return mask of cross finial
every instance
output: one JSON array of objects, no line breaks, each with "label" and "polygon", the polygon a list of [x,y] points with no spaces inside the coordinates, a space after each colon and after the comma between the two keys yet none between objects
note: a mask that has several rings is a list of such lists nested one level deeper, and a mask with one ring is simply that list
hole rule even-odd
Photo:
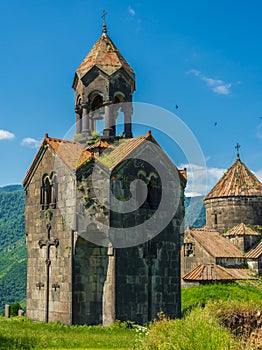
[{"label": "cross finial", "polygon": [[241,147],[239,143],[237,141],[237,143],[235,147],[236,151],[237,149],[237,159],[240,159],[240,156],[239,151],[240,147]]},{"label": "cross finial", "polygon": [[105,33],[106,35],[107,31],[106,22],[106,18],[107,14],[108,14],[106,10],[103,10],[103,13],[101,17],[103,20],[103,33]]},{"label": "cross finial", "polygon": [[103,19],[103,23],[106,24],[106,20],[104,19],[106,19],[106,15],[108,14],[106,10],[103,10],[103,13],[101,17]]}]

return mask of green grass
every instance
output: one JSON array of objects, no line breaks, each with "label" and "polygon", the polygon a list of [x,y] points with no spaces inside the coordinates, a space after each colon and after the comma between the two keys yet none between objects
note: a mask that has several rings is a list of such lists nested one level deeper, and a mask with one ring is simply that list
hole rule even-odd
[{"label": "green grass", "polygon": [[188,288],[182,290],[182,300],[184,317],[180,320],[168,320],[164,318],[151,324],[149,328],[139,326],[129,329],[126,323],[118,323],[106,328],[99,326],[68,326],[57,323],[34,323],[22,318],[6,319],[0,316],[0,349],[119,349],[168,350],[235,350],[246,349],[239,339],[235,339],[228,331],[220,325],[220,319],[234,311],[261,310],[262,306],[262,279],[258,281],[239,284],[234,283],[226,284],[209,285]]},{"label": "green grass", "polygon": [[101,326],[68,326],[57,323],[51,323],[47,324],[41,323],[34,323],[24,319],[25,318],[14,318],[6,320],[6,319],[0,316],[0,349],[109,349],[132,349],[134,344],[136,331],[133,329],[129,329],[120,325],[114,325],[110,327],[104,328]]},{"label": "green grass", "polygon": [[206,285],[182,289],[182,314],[185,315],[196,306],[204,307],[208,302],[223,301],[246,302],[253,302],[258,308],[262,308],[262,278],[258,282],[247,282],[240,284],[234,283],[220,284]]},{"label": "green grass", "polygon": [[156,321],[151,327],[147,336],[143,338],[139,349],[148,350],[220,350],[241,349],[241,343],[230,335],[229,331],[219,325],[218,319],[211,314],[207,310],[199,308],[195,308],[184,318],[180,320],[172,320],[164,319],[160,321]]}]

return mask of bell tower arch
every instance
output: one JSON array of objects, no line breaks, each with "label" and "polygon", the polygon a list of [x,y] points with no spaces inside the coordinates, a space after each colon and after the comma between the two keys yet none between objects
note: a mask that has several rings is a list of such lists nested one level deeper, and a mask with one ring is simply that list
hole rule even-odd
[{"label": "bell tower arch", "polygon": [[75,91],[76,134],[80,142],[85,142],[92,137],[92,133],[96,131],[96,121],[104,119],[103,138],[114,138],[116,135],[116,120],[120,111],[124,113],[124,127],[123,134],[125,138],[132,138],[132,116],[133,110],[132,106],[133,94],[135,90],[135,74],[133,70],[126,61],[108,35],[106,25],[104,22],[102,34],[91,50],[76,71],[72,87]]}]

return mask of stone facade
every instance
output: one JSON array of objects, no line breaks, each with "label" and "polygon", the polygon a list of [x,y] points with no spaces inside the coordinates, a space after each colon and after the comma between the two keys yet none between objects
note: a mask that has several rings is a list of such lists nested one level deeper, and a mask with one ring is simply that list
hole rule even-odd
[{"label": "stone facade", "polygon": [[239,197],[231,197],[211,198],[205,200],[206,212],[206,225],[208,229],[215,229],[222,233],[231,228],[237,225],[242,222],[246,224],[255,225],[262,225],[262,197]]},{"label": "stone facade", "polygon": [[[27,271],[27,317],[36,321],[59,321],[69,324],[99,324],[108,325],[117,320],[130,320],[142,324],[155,318],[161,310],[170,318],[181,316],[180,277],[180,236],[184,215],[184,191],[186,183],[186,174],[178,170],[157,144],[150,132],[144,136],[132,138],[132,95],[135,88],[134,73],[110,39],[104,27],[102,36],[77,70],[73,85],[76,92],[76,142],[51,138],[46,136],[25,178],[26,202],[25,216],[28,254]],[[125,117],[123,136],[116,136],[115,120],[120,107]],[[142,203],[140,207],[127,211],[121,210],[130,199],[131,188],[137,179],[134,190],[136,203]],[[105,119],[104,135],[92,137],[97,119]],[[160,210],[164,196],[168,196],[167,207]],[[147,226],[138,234],[136,227],[141,227],[148,222],[154,226]],[[153,235],[154,227],[160,224],[161,229]],[[169,206],[175,210],[168,216]],[[118,207],[111,207],[116,200]],[[97,172],[94,181],[94,168]]]},{"label": "stone facade", "polygon": [[[28,254],[27,263],[27,317],[33,320],[44,321],[60,321],[64,323],[71,323],[72,317],[72,262],[73,233],[64,220],[54,201],[49,207],[43,207],[40,201],[43,178],[45,174],[51,175],[54,169],[55,155],[50,148],[44,148],[38,160],[38,165],[34,170],[30,179],[30,183],[26,188],[25,213],[25,223],[26,241]],[[64,192],[60,188],[58,200],[61,200]]]}]

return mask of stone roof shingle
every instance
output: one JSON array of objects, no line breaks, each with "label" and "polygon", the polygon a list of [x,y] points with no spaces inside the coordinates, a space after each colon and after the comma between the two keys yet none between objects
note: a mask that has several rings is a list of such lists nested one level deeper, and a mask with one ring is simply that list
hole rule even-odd
[{"label": "stone roof shingle", "polygon": [[247,258],[254,259],[258,259],[262,254],[262,241],[260,241],[253,249],[249,250],[245,256]]},{"label": "stone roof shingle", "polygon": [[233,268],[226,268],[219,265],[213,264],[201,264],[191,271],[184,276],[183,275],[183,280],[188,281],[219,281],[223,280],[225,281],[234,280],[257,279],[251,274],[249,269]]},{"label": "stone roof shingle", "polygon": [[233,165],[228,169],[219,181],[207,195],[205,198],[205,200],[213,198],[239,196],[262,196],[262,184],[257,178],[246,166],[238,157]]},{"label": "stone roof shingle", "polygon": [[186,235],[185,242],[187,242],[188,233],[195,238],[201,245],[205,249],[215,258],[243,258],[243,254],[234,244],[224,237],[221,236],[217,231],[213,230],[208,230],[204,228],[198,229],[200,228],[188,228],[186,231]]},{"label": "stone roof shingle", "polygon": [[227,237],[228,236],[257,236],[261,235],[260,233],[256,231],[252,228],[243,223],[239,223],[241,224],[235,226],[226,232],[226,233],[223,235]]},{"label": "stone roof shingle", "polygon": [[91,50],[80,65],[76,71],[81,79],[92,67],[96,66],[104,72],[109,75],[111,75],[121,68],[125,69],[134,79],[134,72],[133,70],[119,51],[115,45],[109,37],[105,31],[103,33]]}]

